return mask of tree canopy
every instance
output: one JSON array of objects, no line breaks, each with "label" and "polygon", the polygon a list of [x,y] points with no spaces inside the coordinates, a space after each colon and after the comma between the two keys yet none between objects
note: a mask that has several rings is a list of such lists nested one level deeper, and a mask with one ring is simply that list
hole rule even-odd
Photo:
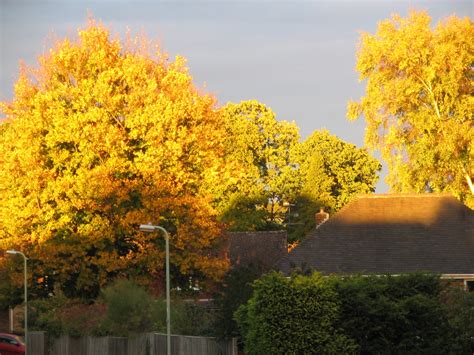
[{"label": "tree canopy", "polygon": [[[379,164],[364,151],[324,132],[315,132],[305,143],[300,143],[296,123],[279,120],[270,108],[255,100],[231,103],[220,108],[212,96],[195,87],[182,56],[169,61],[168,55],[146,38],[127,36],[125,41],[113,37],[108,29],[91,19],[86,27],[78,31],[77,38],[67,38],[54,44],[49,53],[39,57],[37,67],[22,66],[12,102],[0,103],[5,118],[0,125],[0,247],[21,249],[30,259],[32,292],[47,296],[58,283],[68,297],[94,298],[104,284],[117,277],[132,277],[139,282],[150,284],[154,278],[163,280],[164,242],[162,236],[138,232],[138,224],[150,222],[158,223],[170,231],[172,269],[175,282],[188,282],[188,276],[217,280],[226,272],[228,261],[216,251],[223,228],[246,231],[251,230],[288,229],[291,240],[303,238],[306,231],[314,226],[314,214],[321,205],[337,211],[355,194],[373,191]],[[11,280],[12,263],[0,260],[0,274]]]},{"label": "tree canopy", "polygon": [[336,212],[358,194],[374,193],[379,174],[382,165],[363,148],[359,148],[352,144],[344,141],[325,130],[316,130],[304,141],[298,145],[294,154],[298,165],[299,181],[300,185],[297,196],[289,202],[287,214],[287,228],[290,242],[302,240],[309,231],[315,228],[315,214],[320,208],[324,208],[327,212]]},{"label": "tree canopy", "polygon": [[283,203],[296,194],[299,187],[297,167],[293,156],[293,152],[298,143],[299,138],[298,129],[295,123],[282,120],[277,120],[274,112],[263,104],[255,100],[242,102],[238,104],[230,103],[222,108],[223,117],[227,134],[226,149],[226,159],[237,173],[234,179],[224,182],[222,194],[221,210],[223,210],[222,219],[228,223],[231,229],[240,230],[260,230],[278,227],[282,223],[281,214],[285,209]]},{"label": "tree canopy", "polygon": [[472,78],[474,58],[474,26],[469,18],[462,19],[452,16],[440,22],[433,29],[430,25],[431,19],[427,13],[412,11],[406,19],[397,15],[380,23],[375,34],[362,33],[357,56],[357,69],[360,73],[360,80],[367,80],[366,95],[358,102],[350,102],[348,106],[348,118],[355,119],[363,114],[367,123],[366,142],[370,148],[379,148],[389,167],[388,183],[395,192],[407,192],[444,191],[453,193],[470,206],[474,206],[474,187],[472,181],[474,174],[474,121],[473,117],[474,107]]},{"label": "tree canopy", "polygon": [[368,154],[366,149],[358,148],[354,145],[346,142],[331,134],[325,130],[315,131],[301,144],[299,164],[303,177],[302,193],[310,196],[314,199],[318,199],[333,211],[337,211],[347,203],[354,195],[374,192],[381,166],[377,160]]},{"label": "tree canopy", "polygon": [[149,278],[163,268],[164,250],[162,236],[137,232],[138,224],[150,221],[163,225],[171,232],[171,261],[181,273],[218,277],[225,271],[227,262],[210,253],[221,232],[211,200],[211,186],[226,176],[223,139],[225,133],[215,99],[195,87],[182,56],[170,62],[167,55],[145,38],[113,39],[108,29],[91,20],[86,28],[78,31],[77,39],[66,39],[55,44],[48,54],[40,57],[37,68],[23,67],[15,87],[15,97],[11,103],[1,103],[6,119],[0,126],[0,242],[2,247],[22,249],[32,260],[33,279],[41,278],[43,283],[37,286],[49,291],[57,281],[65,291],[92,297],[97,294],[98,287],[116,275]]}]

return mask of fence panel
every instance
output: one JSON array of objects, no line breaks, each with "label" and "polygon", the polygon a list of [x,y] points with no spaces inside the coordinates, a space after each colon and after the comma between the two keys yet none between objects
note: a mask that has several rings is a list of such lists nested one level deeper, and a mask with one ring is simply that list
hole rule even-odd
[{"label": "fence panel", "polygon": [[49,351],[49,355],[69,355],[69,337],[65,335],[64,335],[53,340]]},{"label": "fence panel", "polygon": [[84,337],[86,338],[82,338],[87,340],[86,345],[86,352],[84,355],[96,354],[111,355],[109,351],[109,337]]},{"label": "fence panel", "polygon": [[29,355],[44,355],[45,353],[45,332],[39,331],[35,331],[33,332],[28,332],[27,336],[28,352]]},{"label": "fence panel", "polygon": [[133,336],[128,339],[128,355],[153,355],[154,343],[154,339],[153,334],[144,334]]},{"label": "fence panel", "polygon": [[[166,339],[166,335],[165,335],[158,333],[153,333],[154,344],[153,355],[166,355],[166,348],[167,344]],[[172,343],[172,349],[176,347]]]},{"label": "fence panel", "polygon": [[78,338],[69,336],[68,338],[69,346],[69,351],[67,355],[88,355],[88,337],[82,337]]},{"label": "fence panel", "polygon": [[[128,339],[126,338],[112,337],[108,337],[109,342],[108,345],[108,355],[128,355]],[[93,353],[88,354],[92,355]]]},{"label": "fence panel", "polygon": [[[62,336],[52,340],[49,352],[47,352],[46,346],[46,336],[44,332],[31,332],[27,338],[30,342],[29,349],[29,355],[166,355],[166,334],[156,333],[152,333],[144,334],[129,338],[109,337],[86,337],[76,338],[68,336]],[[228,341],[218,341],[216,338],[173,335],[171,337],[171,355],[237,355],[237,343],[235,338]]]},{"label": "fence panel", "polygon": [[[227,341],[218,341],[216,338],[206,337],[184,336],[180,335],[171,335],[171,355],[237,355],[237,343],[236,339],[231,339]],[[166,355],[166,334],[158,333],[153,333],[154,345],[152,355]]]}]

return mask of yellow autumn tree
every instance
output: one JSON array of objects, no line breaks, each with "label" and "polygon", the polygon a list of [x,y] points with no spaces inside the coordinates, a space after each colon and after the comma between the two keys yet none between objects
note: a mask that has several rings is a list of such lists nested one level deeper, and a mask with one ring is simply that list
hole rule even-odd
[{"label": "yellow autumn tree", "polygon": [[163,270],[164,250],[163,236],[138,232],[137,225],[151,221],[167,228],[171,234],[171,262],[180,274],[216,278],[224,273],[228,262],[217,257],[213,249],[221,234],[211,202],[210,189],[218,178],[226,178],[222,157],[224,133],[214,98],[195,88],[182,56],[169,61],[167,55],[144,37],[127,37],[126,42],[112,37],[109,30],[91,19],[85,29],[79,30],[75,39],[66,39],[55,44],[48,54],[40,57],[38,67],[21,69],[13,100],[0,106],[6,118],[0,125],[0,241],[2,249],[17,248],[29,255],[34,280],[40,280],[37,290],[50,291],[54,284],[59,284],[69,296],[95,297],[101,285],[116,276],[130,276],[150,282]]},{"label": "yellow autumn tree", "polygon": [[379,148],[389,167],[389,175],[387,181],[393,190],[407,192],[444,191],[453,193],[470,206],[474,206],[474,102],[473,94],[474,26],[469,18],[461,19],[454,16],[445,19],[432,28],[430,16],[425,12],[411,11],[406,19],[397,15],[380,23],[375,34],[362,33],[357,54],[357,69],[360,73],[360,80],[367,80],[366,95],[358,102],[350,102],[348,106],[348,118],[355,119],[363,114],[367,123],[366,142],[371,148]]}]

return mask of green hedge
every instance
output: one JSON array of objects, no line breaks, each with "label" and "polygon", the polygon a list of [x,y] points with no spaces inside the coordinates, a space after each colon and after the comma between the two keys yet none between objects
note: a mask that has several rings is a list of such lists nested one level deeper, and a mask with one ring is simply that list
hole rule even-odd
[{"label": "green hedge", "polygon": [[437,275],[410,274],[397,276],[354,276],[346,278],[331,278],[341,304],[340,318],[336,325],[359,345],[361,352],[365,354],[376,354],[385,353],[394,354],[405,353],[428,354],[444,354],[449,353],[451,333],[444,307],[440,300],[442,288]]},{"label": "green hedge", "polygon": [[249,301],[238,309],[235,316],[244,341],[246,354],[348,354],[352,353],[371,354],[472,354],[474,350],[474,294],[456,290],[441,282],[438,275],[411,274],[396,276],[378,276],[322,277],[318,272],[309,276],[295,275],[286,279],[282,274],[272,273],[254,282],[254,292]]},{"label": "green hedge", "polygon": [[352,352],[356,349],[355,344],[336,329],[333,325],[339,316],[339,308],[338,298],[331,283],[317,274],[308,277],[304,276],[296,276],[289,279],[278,273],[271,273],[255,282],[253,296],[246,305],[240,307],[236,313],[236,319],[239,325],[245,344],[245,353],[249,355],[256,354],[338,354]]}]

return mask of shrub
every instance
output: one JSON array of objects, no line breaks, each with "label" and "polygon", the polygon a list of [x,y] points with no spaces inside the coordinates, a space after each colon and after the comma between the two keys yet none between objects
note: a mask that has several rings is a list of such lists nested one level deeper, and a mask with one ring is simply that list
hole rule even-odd
[{"label": "shrub", "polygon": [[59,289],[55,289],[55,293],[50,297],[43,299],[31,300],[28,305],[29,312],[28,315],[28,321],[30,329],[33,330],[46,331],[50,337],[57,337],[63,333],[63,325],[59,314],[60,310],[68,304],[68,300]]},{"label": "shrub", "polygon": [[217,291],[214,295],[215,304],[217,308],[216,315],[216,321],[214,327],[216,331],[216,335],[221,338],[239,337],[240,335],[237,324],[234,318],[234,314],[240,306],[246,303],[252,295],[253,290],[252,283],[262,275],[262,268],[258,266],[250,265],[249,266],[237,268],[232,270],[227,273]]},{"label": "shrub", "polygon": [[215,336],[215,331],[213,326],[215,322],[215,316],[213,310],[200,305],[191,300],[187,301],[177,300],[172,303],[171,314],[171,328],[173,333],[182,335],[205,336]]},{"label": "shrub", "polygon": [[332,278],[341,303],[341,311],[337,326],[341,328],[343,332],[356,341],[360,347],[360,351],[365,354],[394,353],[405,353],[410,352],[436,354],[448,352],[450,341],[450,330],[446,315],[440,302],[441,286],[437,275],[410,274],[397,276],[355,276],[343,278]]},{"label": "shrub", "polygon": [[106,317],[103,325],[107,332],[117,336],[128,336],[126,335],[150,331],[153,329],[154,318],[156,318],[156,309],[152,298],[146,290],[130,280],[119,280],[102,291],[102,295],[106,308]]},{"label": "shrub", "polygon": [[244,339],[246,354],[296,354],[315,353],[322,354],[349,353],[355,351],[356,347],[354,343],[335,328],[334,324],[339,316],[339,309],[338,298],[331,284],[319,274],[315,273],[309,277],[301,276],[294,276],[289,279],[278,273],[271,273],[254,282],[254,294],[247,304],[240,307],[236,313],[236,319]]},{"label": "shrub", "polygon": [[[66,298],[59,289],[54,296],[44,299],[30,302],[30,309],[29,319],[31,329],[45,331],[53,338],[64,334],[78,337],[87,335],[100,336],[112,335],[117,336],[126,336],[153,331],[166,332],[166,304],[164,299],[153,299],[147,291],[131,280],[119,280],[102,290],[102,298],[91,304],[86,304],[81,301]],[[172,332],[176,334],[209,336],[213,334],[214,316],[212,312],[194,303],[175,299],[171,306]]]},{"label": "shrub", "polygon": [[102,324],[105,317],[105,307],[101,304],[85,304],[79,300],[66,298],[59,288],[56,288],[54,295],[44,299],[34,300],[29,303],[29,322],[31,329],[46,331],[50,337],[54,338],[64,334],[73,336],[96,335],[103,335]]},{"label": "shrub", "polygon": [[442,295],[445,309],[447,313],[448,319],[453,335],[451,345],[451,353],[456,354],[474,354],[474,292],[467,292],[457,287],[448,287]]}]

